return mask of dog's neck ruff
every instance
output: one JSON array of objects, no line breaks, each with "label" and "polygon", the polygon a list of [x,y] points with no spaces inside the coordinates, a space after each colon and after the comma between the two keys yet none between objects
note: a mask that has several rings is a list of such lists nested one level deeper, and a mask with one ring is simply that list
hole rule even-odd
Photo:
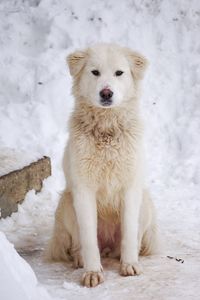
[{"label": "dog's neck ruff", "polygon": [[92,106],[85,103],[78,103],[77,107],[72,115],[71,124],[74,129],[84,134],[89,136],[93,136],[95,140],[97,145],[112,145],[113,141],[115,142],[120,141],[120,135],[129,135],[133,137],[137,138],[141,136],[142,128],[141,123],[139,119],[137,107],[136,108],[124,107],[117,107],[106,109]]}]

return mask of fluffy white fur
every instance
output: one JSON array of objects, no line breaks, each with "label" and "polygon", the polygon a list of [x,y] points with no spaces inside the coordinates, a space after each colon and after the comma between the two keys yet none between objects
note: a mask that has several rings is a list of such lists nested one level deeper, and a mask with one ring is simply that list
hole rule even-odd
[{"label": "fluffy white fur", "polygon": [[[67,186],[61,198],[56,212],[54,233],[49,248],[49,257],[55,260],[67,260],[73,258],[75,268],[84,266],[85,272],[82,283],[87,287],[99,285],[104,279],[100,258],[100,252],[107,256],[120,257],[120,274],[126,276],[130,276],[141,273],[141,268],[137,258],[139,254],[148,255],[154,253],[157,249],[157,231],[155,214],[153,204],[144,186],[142,132],[142,127],[139,115],[138,98],[139,82],[143,77],[147,62],[143,56],[126,48],[108,44],[100,44],[82,51],[78,51],[69,55],[67,59],[71,75],[73,76],[73,94],[75,98],[75,108],[70,120],[70,134],[64,157],[64,164]],[[104,88],[108,88],[113,91],[112,105],[106,108],[101,106],[99,93]],[[101,75],[95,77],[91,70],[98,70]],[[120,76],[116,76],[117,69],[125,72]]]}]

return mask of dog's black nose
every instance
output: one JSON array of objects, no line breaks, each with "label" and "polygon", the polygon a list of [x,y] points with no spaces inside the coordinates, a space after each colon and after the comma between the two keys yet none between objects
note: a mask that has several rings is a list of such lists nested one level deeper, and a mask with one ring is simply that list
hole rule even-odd
[{"label": "dog's black nose", "polygon": [[100,97],[104,100],[108,100],[112,98],[113,94],[113,93],[110,89],[106,88],[105,88],[101,90],[100,93]]}]

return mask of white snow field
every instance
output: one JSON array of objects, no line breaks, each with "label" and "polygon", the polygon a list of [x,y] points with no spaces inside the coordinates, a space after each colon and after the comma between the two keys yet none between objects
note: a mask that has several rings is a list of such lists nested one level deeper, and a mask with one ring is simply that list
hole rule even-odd
[{"label": "white snow field", "polygon": [[[45,180],[42,192],[37,194],[33,191],[29,192],[23,204],[19,206],[19,211],[11,216],[0,220],[0,285],[0,299],[5,300],[88,299],[122,300],[120,299],[152,300],[200,300],[200,103],[200,1],[196,0],[150,0],[81,0],[0,0],[0,175],[11,170],[14,155],[14,167],[21,166],[40,156],[49,155],[52,160],[53,176]],[[81,286],[79,281],[84,270],[73,270],[71,264],[56,263],[52,264],[45,262],[43,258],[44,249],[50,236],[54,219],[54,212],[61,192],[64,187],[64,179],[61,166],[62,155],[67,136],[67,121],[73,106],[73,100],[70,92],[71,80],[65,61],[66,55],[77,48],[81,48],[99,41],[114,42],[130,47],[143,53],[151,62],[144,81],[141,105],[145,127],[148,184],[158,212],[158,219],[165,246],[164,253],[153,257],[141,258],[144,272],[141,276],[124,278],[119,275],[119,264],[117,260],[103,259],[106,282],[92,290]],[[16,252],[10,243],[14,244]],[[23,155],[16,153],[28,153]]]},{"label": "white snow field", "polygon": [[33,271],[29,265],[19,256],[13,247],[8,241],[5,236],[1,231],[0,234],[0,251],[1,255],[0,266],[1,271],[0,275],[1,289],[1,296],[4,299],[19,299],[28,300],[26,299],[36,300],[41,299],[48,300],[52,299],[48,295],[46,291],[38,285],[37,280]]}]

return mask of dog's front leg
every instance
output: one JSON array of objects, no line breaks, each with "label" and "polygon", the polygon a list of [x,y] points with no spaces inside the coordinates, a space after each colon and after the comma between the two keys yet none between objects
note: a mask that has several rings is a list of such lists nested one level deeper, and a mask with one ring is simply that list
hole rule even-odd
[{"label": "dog's front leg", "polygon": [[140,209],[142,198],[142,190],[140,186],[136,184],[126,190],[124,194],[124,199],[122,207],[121,218],[121,229],[122,233],[121,250],[121,261],[120,274],[123,276],[129,276],[138,275],[141,273],[141,269],[138,263],[138,239],[139,221],[139,217]]},{"label": "dog's front leg", "polygon": [[76,213],[77,220],[79,227],[81,248],[83,260],[84,267],[86,271],[83,277],[83,285],[89,287],[93,287],[104,281],[101,263],[100,260],[100,255],[98,247],[97,234],[97,212],[95,192],[90,189],[86,187],[79,187],[74,190],[73,194],[74,198],[74,206]]}]

